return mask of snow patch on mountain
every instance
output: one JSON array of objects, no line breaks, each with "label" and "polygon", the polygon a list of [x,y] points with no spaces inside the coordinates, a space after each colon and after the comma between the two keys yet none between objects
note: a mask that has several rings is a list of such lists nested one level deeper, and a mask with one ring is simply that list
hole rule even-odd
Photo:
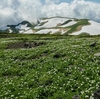
[{"label": "snow patch on mountain", "polygon": [[45,22],[47,22],[41,26],[36,26],[34,29],[49,28],[55,27],[59,24],[61,24],[70,19],[67,18],[50,18],[52,19],[40,20],[40,23]]},{"label": "snow patch on mountain", "polygon": [[27,30],[31,28],[26,26],[28,25],[27,24],[23,25],[21,24],[17,26],[16,27],[16,28],[22,30]]},{"label": "snow patch on mountain", "polygon": [[25,30],[24,34],[33,34],[33,31],[31,29],[26,31]]},{"label": "snow patch on mountain", "polygon": [[72,20],[72,21],[64,25],[60,26],[61,27],[66,27],[71,26],[77,23],[76,21]]},{"label": "snow patch on mountain", "polygon": [[60,30],[61,35],[65,34],[69,29],[65,30],[61,29],[63,30]]},{"label": "snow patch on mountain", "polygon": [[9,27],[9,33],[12,33],[13,32]]},{"label": "snow patch on mountain", "polygon": [[84,26],[83,26],[81,30],[77,32],[75,32],[69,35],[78,35],[82,33],[87,33],[91,35],[96,35],[100,34],[100,23],[98,23],[94,21],[91,20],[89,21],[90,25]]},{"label": "snow patch on mountain", "polygon": [[47,33],[53,34],[60,31],[58,30],[60,29],[43,29],[41,30],[36,32],[35,34],[49,34]]},{"label": "snow patch on mountain", "polygon": [[33,34],[33,30],[31,29],[27,30],[20,30],[19,33],[26,34]]}]

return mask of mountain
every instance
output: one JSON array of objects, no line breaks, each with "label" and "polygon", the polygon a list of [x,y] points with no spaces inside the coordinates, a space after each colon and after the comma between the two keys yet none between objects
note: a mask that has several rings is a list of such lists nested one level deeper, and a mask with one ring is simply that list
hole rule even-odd
[{"label": "mountain", "polygon": [[0,32],[4,32],[8,33],[6,32],[12,33],[16,33],[31,34],[54,34],[69,35],[77,35],[82,34],[95,35],[99,35],[100,33],[100,23],[87,19],[76,19],[72,18],[60,17],[53,17],[51,18],[42,18],[38,20],[36,24],[31,24],[31,23],[27,21],[22,21],[24,22],[19,23],[16,25],[8,25],[4,27],[0,28]]},{"label": "mountain", "polygon": [[0,28],[1,32],[5,32],[14,33],[33,33],[33,30],[32,29],[34,25],[33,26],[30,22],[26,21],[22,21],[24,22],[19,23],[16,25],[8,25],[4,27]]}]

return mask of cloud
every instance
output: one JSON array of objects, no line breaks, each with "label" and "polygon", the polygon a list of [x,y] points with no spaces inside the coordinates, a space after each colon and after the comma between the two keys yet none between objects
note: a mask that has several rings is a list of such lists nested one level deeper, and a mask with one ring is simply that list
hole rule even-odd
[{"label": "cloud", "polygon": [[61,3],[61,0],[45,0],[44,4],[42,1],[43,0],[1,0],[0,3],[0,27],[1,27],[8,24],[16,24],[24,20],[29,20],[27,21],[33,22],[39,18],[44,17],[51,17],[58,16],[74,18],[86,18],[94,20],[100,22],[100,3],[96,3],[88,1],[82,0],[74,0],[71,2],[70,3],[64,2]]},{"label": "cloud", "polygon": [[48,17],[55,16],[61,16],[75,18],[86,18],[98,21],[100,20],[100,12],[99,14],[100,10],[100,4],[98,3],[91,2],[83,0],[74,0],[73,2],[69,3],[65,3],[55,4],[55,3],[47,5],[44,5],[42,10],[42,14]]}]

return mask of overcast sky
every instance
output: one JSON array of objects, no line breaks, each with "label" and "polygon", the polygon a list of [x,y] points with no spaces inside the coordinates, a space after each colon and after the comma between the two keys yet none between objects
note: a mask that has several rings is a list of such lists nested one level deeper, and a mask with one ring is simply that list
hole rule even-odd
[{"label": "overcast sky", "polygon": [[100,0],[0,0],[0,27],[2,27],[8,24],[16,24],[24,20],[27,20],[31,22],[35,22],[36,19],[43,17],[50,17],[59,16],[73,18],[86,18],[94,20],[100,22]]},{"label": "overcast sky", "polygon": [[[56,1],[60,2],[58,3],[65,2],[69,3],[75,0],[54,0]],[[89,1],[96,2],[100,3],[100,0],[86,0],[84,1]],[[42,3],[45,3],[45,0],[41,0]],[[80,1],[82,0],[78,0]]]}]

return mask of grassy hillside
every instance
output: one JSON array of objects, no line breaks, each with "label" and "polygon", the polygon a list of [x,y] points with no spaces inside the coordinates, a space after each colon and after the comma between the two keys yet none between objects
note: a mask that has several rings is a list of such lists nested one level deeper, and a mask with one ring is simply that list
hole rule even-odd
[{"label": "grassy hillside", "polygon": [[[4,34],[0,34],[0,99],[71,99],[76,96],[81,97],[78,99],[88,99],[93,96],[93,94],[98,88],[100,84],[100,57],[93,56],[95,55],[93,54],[100,52],[100,40],[98,36],[92,37],[71,36],[39,35],[34,35]],[[89,45],[96,40],[97,44],[97,45],[93,47]]]}]

